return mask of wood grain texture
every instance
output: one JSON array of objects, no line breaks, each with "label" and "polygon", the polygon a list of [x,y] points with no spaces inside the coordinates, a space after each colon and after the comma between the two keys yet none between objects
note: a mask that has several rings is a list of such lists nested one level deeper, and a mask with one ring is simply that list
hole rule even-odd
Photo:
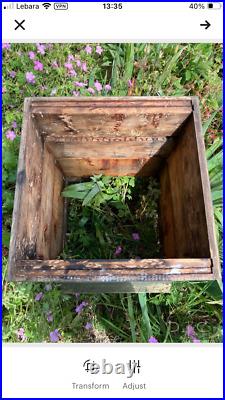
[{"label": "wood grain texture", "polygon": [[16,186],[14,201],[14,205],[12,223],[9,255],[8,278],[10,280],[14,279],[17,267],[17,260],[26,258],[33,259],[37,258],[37,239],[40,222],[40,218],[39,207],[41,199],[41,186],[42,172],[43,150],[43,144],[31,116],[30,107],[30,100],[26,99],[24,103],[24,113],[19,155]]},{"label": "wood grain texture", "polygon": [[64,158],[86,158],[88,154],[88,158],[98,158],[103,157],[108,159],[115,158],[140,158],[151,157],[158,154],[161,157],[165,157],[171,150],[172,146],[175,142],[174,138],[167,139],[165,138],[146,138],[146,140],[140,142],[127,140],[113,141],[104,142],[99,138],[91,143],[87,141],[78,141],[65,136],[57,141],[57,138],[47,137],[45,141],[48,145],[48,147],[57,160]]},{"label": "wood grain texture", "polygon": [[56,258],[60,253],[63,249],[64,231],[64,225],[65,221],[64,214],[67,210],[64,210],[64,199],[61,195],[64,185],[64,178],[59,168],[55,165],[54,170],[54,174],[53,197],[53,205],[52,209],[51,228],[50,252],[50,258]]},{"label": "wood grain texture", "polygon": [[32,100],[32,114],[38,124],[40,133],[45,136],[49,136],[60,137],[63,133],[75,137],[85,137],[91,139],[96,136],[103,137],[138,137],[164,137],[172,135],[177,128],[182,124],[192,111],[191,106],[191,101],[186,98],[180,99],[162,99],[148,97],[144,98],[134,98],[128,97],[120,98],[106,97],[99,98],[93,97],[85,98],[63,98],[59,101],[58,99],[46,98],[39,101]]},{"label": "wood grain texture", "polygon": [[161,215],[161,223],[163,234],[163,246],[165,257],[210,257],[210,251],[206,220],[205,207],[203,195],[203,183],[201,177],[198,148],[197,148],[195,127],[193,117],[194,116],[190,116],[177,139],[177,145],[168,158],[161,173],[161,199],[160,203]]},{"label": "wood grain texture", "polygon": [[155,157],[142,159],[140,158],[131,159],[127,158],[112,159],[108,159],[102,158],[103,159],[83,158],[63,158],[58,160],[64,173],[65,177],[88,177],[94,175],[102,174],[110,176],[148,176],[152,175],[158,171],[161,162],[161,158]]},{"label": "wood grain texture", "polygon": [[88,282],[121,282],[125,281],[129,282],[136,281],[156,281],[160,280],[164,281],[183,280],[191,279],[200,280],[211,273],[211,259],[163,259],[123,260],[83,260],[23,260],[18,262],[18,270],[17,277],[21,280],[40,280],[38,279],[62,281],[69,280]]},{"label": "wood grain texture", "polygon": [[41,193],[41,198],[39,214],[40,216],[40,225],[38,230],[37,251],[37,257],[45,259],[56,257],[62,249],[63,239],[63,199],[61,195],[61,192],[63,188],[63,176],[56,164],[53,156],[44,145],[43,162],[42,180]]},{"label": "wood grain texture", "polygon": [[198,151],[198,155],[202,185],[204,207],[205,211],[206,218],[207,232],[209,241],[209,245],[210,255],[212,259],[213,268],[212,269],[215,279],[220,280],[222,279],[221,274],[221,269],[220,260],[216,235],[214,216],[214,212],[213,208],[210,184],[205,151],[205,146],[202,131],[201,117],[199,109],[199,102],[198,97],[192,97],[193,111],[193,117],[195,128],[195,133],[196,143]]}]

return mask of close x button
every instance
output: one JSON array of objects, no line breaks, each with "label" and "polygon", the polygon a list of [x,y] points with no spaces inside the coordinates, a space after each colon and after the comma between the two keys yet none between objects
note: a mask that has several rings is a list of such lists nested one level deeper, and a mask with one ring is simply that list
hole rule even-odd
[{"label": "close x button", "polygon": [[20,29],[25,30],[25,27],[23,25],[25,22],[25,20],[23,20],[20,22],[19,22],[16,20],[13,21],[16,23],[16,27],[13,29],[16,30],[19,28],[22,28]]}]

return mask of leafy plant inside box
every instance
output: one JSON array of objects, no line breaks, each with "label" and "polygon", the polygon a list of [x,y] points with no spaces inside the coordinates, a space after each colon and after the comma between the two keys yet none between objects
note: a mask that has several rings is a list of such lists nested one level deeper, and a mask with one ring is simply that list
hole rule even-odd
[{"label": "leafy plant inside box", "polygon": [[62,256],[64,258],[95,258],[99,259],[122,258],[151,258],[159,256],[160,248],[158,229],[158,207],[159,187],[157,181],[149,178],[121,177],[112,177],[99,175],[90,178],[90,181],[83,182],[72,184],[66,187],[62,194],[65,197],[69,198],[68,204],[67,235],[66,245]]}]

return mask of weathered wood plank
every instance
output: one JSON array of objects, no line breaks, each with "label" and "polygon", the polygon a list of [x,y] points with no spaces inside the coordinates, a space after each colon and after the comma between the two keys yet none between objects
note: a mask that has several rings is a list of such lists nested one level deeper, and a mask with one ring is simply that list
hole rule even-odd
[{"label": "weathered wood plank", "polygon": [[195,128],[195,133],[196,143],[198,151],[198,155],[202,185],[203,199],[206,218],[207,230],[209,241],[210,255],[212,259],[213,263],[213,273],[216,280],[221,280],[221,269],[220,260],[217,242],[216,235],[214,216],[210,184],[208,170],[205,152],[205,146],[202,131],[201,117],[199,109],[199,102],[197,97],[192,97],[193,111],[193,116]]},{"label": "weathered wood plank", "polygon": [[92,97],[80,96],[79,98],[71,97],[38,97],[38,100],[36,97],[30,98],[34,110],[34,107],[51,106],[61,106],[72,105],[76,104],[77,106],[82,105],[86,102],[86,105],[101,104],[105,104],[105,103],[114,105],[116,102],[117,106],[126,104],[136,106],[145,105],[155,107],[161,106],[168,107],[187,107],[191,108],[192,106],[191,100],[190,96],[182,96],[178,97],[174,96],[162,96],[164,97],[156,96],[119,96],[121,97],[116,96]]},{"label": "weathered wood plank", "polygon": [[40,222],[39,206],[41,199],[42,159],[43,161],[43,146],[42,141],[31,117],[30,108],[30,100],[25,98],[24,107],[24,113],[19,156],[17,174],[16,188],[15,192],[10,244],[8,274],[8,279],[13,280],[15,276],[17,267],[17,260],[23,258],[29,258],[33,259],[37,257],[37,238]]},{"label": "weathered wood plank", "polygon": [[92,137],[98,135],[103,137],[112,135],[120,137],[121,136],[143,137],[147,136],[151,137],[171,136],[174,132],[192,112],[191,101],[186,99],[172,99],[166,98],[160,99],[148,97],[144,98],[135,98],[129,97],[121,98],[98,98],[94,97],[92,98],[83,98],[75,99],[61,98],[61,101],[46,98],[39,101],[32,100],[32,114],[38,124],[39,128],[41,134],[59,136],[64,132],[74,136],[79,135],[87,137]]},{"label": "weathered wood plank", "polygon": [[155,173],[159,168],[160,163],[163,162],[161,158],[156,156],[156,157],[142,159],[138,158],[133,159],[125,158],[110,159],[108,158],[104,159],[84,158],[63,158],[58,160],[59,164],[60,164],[65,176],[70,177],[88,177],[93,175],[102,174],[110,176],[132,176],[136,175],[141,176],[149,176]]},{"label": "weathered wood plank", "polygon": [[39,213],[40,219],[40,223],[37,236],[38,237],[37,244],[37,253],[38,257],[47,259],[50,258],[51,251],[50,251],[52,239],[52,217],[54,204],[53,203],[54,184],[55,162],[53,155],[49,152],[46,146],[44,146],[43,163],[42,183],[41,190],[41,200]]},{"label": "weathered wood plank", "polygon": [[165,257],[210,257],[209,240],[207,230],[204,200],[203,195],[203,184],[201,178],[199,159],[193,116],[190,116],[184,125],[177,139],[177,144],[166,161],[164,171],[162,168],[161,189],[162,196],[161,203],[161,223],[163,234],[163,244]]},{"label": "weathered wood plank", "polygon": [[66,280],[102,282],[138,281],[173,280],[185,280],[194,275],[196,280],[201,279],[203,275],[207,276],[211,274],[211,259],[144,259],[142,260],[23,260],[18,262],[18,273],[17,277],[23,280],[27,278],[36,280],[37,277],[44,280],[48,279],[61,280]]},{"label": "weathered wood plank", "polygon": [[50,258],[55,258],[59,255],[63,248],[64,224],[64,200],[61,195],[64,185],[64,179],[62,174],[58,167],[55,164],[54,169],[54,174],[53,195],[52,202],[53,206],[52,208],[51,229],[50,252]]},{"label": "weathered wood plank", "polygon": [[152,137],[150,141],[139,142],[135,141],[130,142],[124,141],[120,141],[105,143],[98,137],[99,141],[87,142],[82,143],[82,142],[68,140],[68,137],[64,137],[64,141],[57,141],[57,137],[50,141],[48,136],[45,141],[48,145],[48,147],[54,155],[56,159],[67,158],[86,158],[87,156],[90,158],[102,158],[103,154],[105,158],[140,158],[151,157],[155,155],[159,155],[163,158],[170,150],[174,139],[158,138],[154,139]]},{"label": "weathered wood plank", "polygon": [[172,114],[159,112],[160,113],[149,113],[142,114],[136,110],[136,114],[134,110],[130,110],[130,115],[122,113],[107,114],[103,109],[101,114],[96,112],[86,112],[86,115],[79,112],[75,115],[71,113],[65,114],[54,113],[47,114],[39,113],[33,115],[39,127],[40,134],[45,136],[52,135],[55,137],[60,136],[64,133],[74,136],[84,136],[90,138],[97,136],[106,137],[111,137],[112,135],[116,137],[164,137],[171,136],[190,114],[190,112],[176,113]]}]

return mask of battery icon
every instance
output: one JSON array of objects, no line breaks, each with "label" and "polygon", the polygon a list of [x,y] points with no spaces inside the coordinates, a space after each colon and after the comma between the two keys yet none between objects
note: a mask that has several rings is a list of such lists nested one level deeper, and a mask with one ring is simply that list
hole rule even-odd
[{"label": "battery icon", "polygon": [[221,3],[217,2],[212,2],[214,3],[207,3],[208,10],[209,9],[220,9],[221,7]]}]

